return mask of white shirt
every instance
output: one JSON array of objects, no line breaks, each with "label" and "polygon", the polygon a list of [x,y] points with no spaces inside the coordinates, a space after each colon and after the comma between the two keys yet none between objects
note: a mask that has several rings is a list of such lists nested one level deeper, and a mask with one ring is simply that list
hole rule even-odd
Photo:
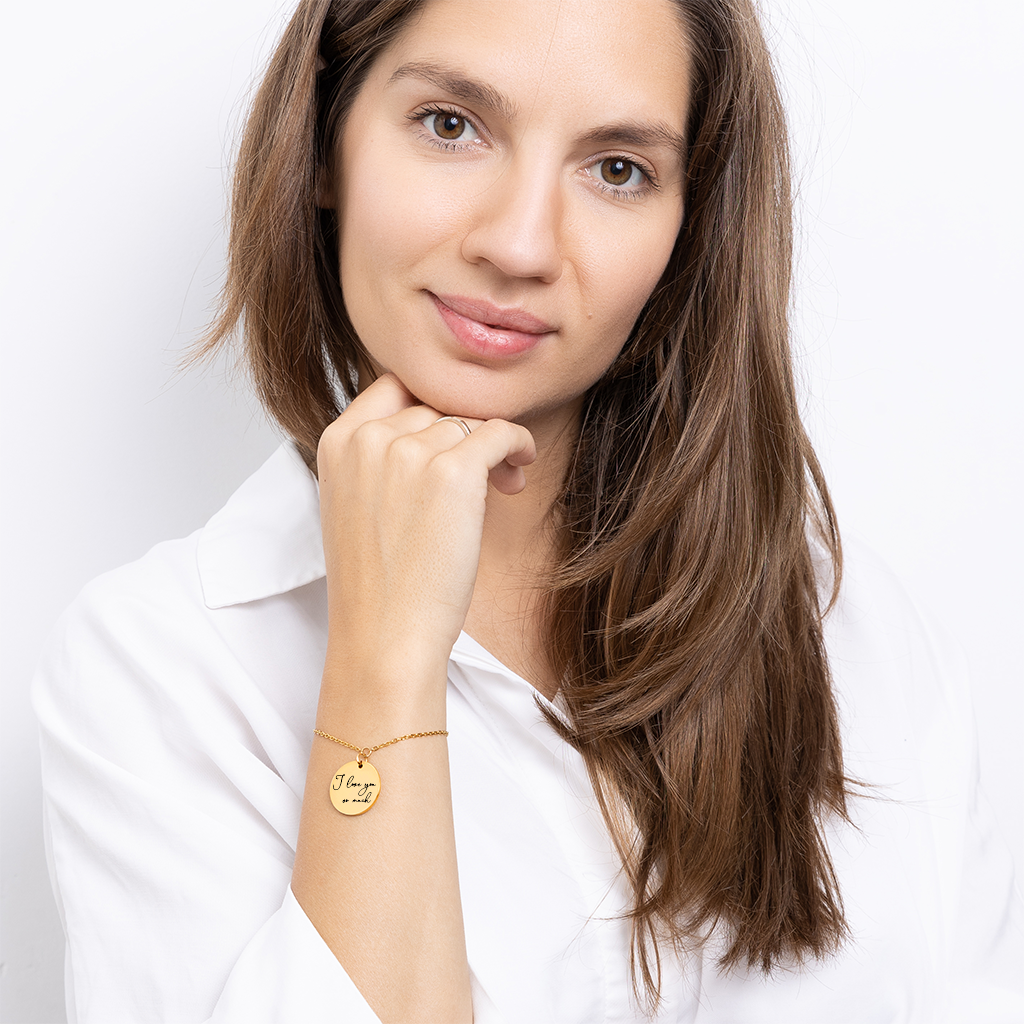
[{"label": "white shirt", "polygon": [[[209,1021],[369,1024],[378,1020],[293,897],[289,884],[326,641],[326,592],[316,484],[291,447],[283,446],[204,528],[90,584],[64,616],[33,687],[41,726],[48,854],[67,941],[67,1004],[71,1024]],[[715,949],[664,962],[660,1022],[780,1022],[1024,1022],[1024,941],[1009,862],[976,798],[972,712],[958,659],[947,651],[886,571],[852,550],[840,603],[827,620],[827,639],[840,708],[847,772],[874,788],[851,802],[855,826],[831,825],[830,844],[853,937],[836,959],[764,978],[754,973],[718,974]],[[630,906],[623,880],[580,756],[556,736],[537,709],[544,698],[464,633],[451,653],[448,682],[449,747],[460,883],[477,1024],[590,1024],[646,1020],[631,998],[628,927],[614,916]],[[352,864],[352,878],[375,869],[369,860]]]}]

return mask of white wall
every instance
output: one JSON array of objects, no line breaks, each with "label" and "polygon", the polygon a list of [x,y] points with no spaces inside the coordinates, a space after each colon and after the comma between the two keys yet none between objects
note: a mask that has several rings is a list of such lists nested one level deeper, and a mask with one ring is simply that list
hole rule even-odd
[{"label": "white wall", "polygon": [[[221,268],[223,189],[247,84],[282,24],[283,3],[272,0],[179,0],[173,5],[55,0],[45,5],[9,5],[3,13],[3,259],[3,515],[2,930],[0,1019],[9,1023],[62,1021],[61,942],[42,859],[35,736],[26,695],[32,663],[53,620],[87,578],[200,525],[276,443],[241,387],[223,374],[177,373],[177,360],[209,316]],[[1001,804],[1018,861],[1024,860],[1023,757],[1017,733],[1024,714],[1018,646],[1024,557],[1020,536],[1023,333],[1017,308],[1022,276],[1020,166],[1024,100],[1015,69],[1024,20],[1015,0],[832,0],[770,0],[769,9],[794,121],[804,204],[799,321],[809,420],[829,472],[843,525],[866,538],[967,645],[976,676],[983,772]]]},{"label": "white wall", "polygon": [[101,571],[137,557],[158,540],[190,532],[206,520],[277,442],[224,372],[179,374],[180,355],[210,316],[222,262],[225,186],[235,127],[259,55],[279,30],[280,0],[177,0],[172,5],[123,0],[6,4],[0,22],[4,47],[3,203],[2,396],[3,631],[2,812],[2,958],[0,1018],[7,1023],[63,1021],[62,940],[43,861],[36,737],[26,692],[31,670],[47,630],[84,582]]},{"label": "white wall", "polygon": [[797,315],[809,422],[845,529],[866,539],[899,573],[910,590],[965,645],[974,677],[983,781],[998,808],[1018,864],[1024,869],[1024,760],[1019,727],[1024,717],[1024,670],[1019,650],[1024,634],[1024,541],[1022,535],[1024,412],[1024,328],[1019,308],[1024,278],[1023,91],[1019,79],[1019,52],[1024,33],[1024,6],[1012,0],[832,0],[771,0],[800,166],[803,232]]}]

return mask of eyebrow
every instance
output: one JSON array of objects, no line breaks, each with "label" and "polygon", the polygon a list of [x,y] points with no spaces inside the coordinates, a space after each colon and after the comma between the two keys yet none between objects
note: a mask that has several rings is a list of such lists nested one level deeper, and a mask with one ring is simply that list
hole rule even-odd
[{"label": "eyebrow", "polygon": [[605,146],[624,145],[642,148],[649,147],[663,147],[671,150],[681,156],[686,153],[686,137],[662,122],[641,122],[625,120],[598,127],[585,133],[580,140],[583,144]]},{"label": "eyebrow", "polygon": [[472,105],[480,105],[497,112],[507,121],[515,120],[519,112],[518,106],[496,89],[488,85],[474,81],[455,68],[441,64],[429,62],[411,62],[402,65],[393,72],[388,81],[388,86],[404,78],[419,78],[431,83],[452,95]]},{"label": "eyebrow", "polygon": [[[479,105],[498,112],[507,121],[514,121],[519,113],[519,107],[501,92],[491,86],[473,80],[455,67],[433,62],[409,62],[398,67],[389,78],[388,85],[405,78],[418,78],[426,81],[471,105]],[[667,148],[682,157],[687,149],[685,136],[659,121],[651,122],[623,120],[592,128],[580,138],[580,142],[587,145],[613,146],[617,144],[630,146]]]}]

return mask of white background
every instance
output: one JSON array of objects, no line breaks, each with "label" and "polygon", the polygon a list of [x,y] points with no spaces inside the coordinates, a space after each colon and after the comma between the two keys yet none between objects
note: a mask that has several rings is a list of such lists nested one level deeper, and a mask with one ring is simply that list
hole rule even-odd
[{"label": "white background", "polygon": [[[222,268],[225,187],[248,87],[282,26],[288,4],[266,0],[178,0],[172,5],[106,0],[4,6],[2,11],[2,302],[3,517],[2,926],[0,1020],[8,1023],[62,1021],[61,938],[43,862],[36,741],[27,692],[33,662],[54,619],[88,578],[201,525],[277,443],[235,374],[178,372],[181,355],[210,317]],[[792,114],[801,202],[797,340],[807,416],[833,488],[843,528],[864,537],[965,644],[975,673],[983,774],[1020,863],[1024,861],[1021,631],[1024,552],[1021,539],[1022,331],[1020,324],[1024,99],[1018,73],[1024,8],[1014,0],[766,0],[772,39]]]}]

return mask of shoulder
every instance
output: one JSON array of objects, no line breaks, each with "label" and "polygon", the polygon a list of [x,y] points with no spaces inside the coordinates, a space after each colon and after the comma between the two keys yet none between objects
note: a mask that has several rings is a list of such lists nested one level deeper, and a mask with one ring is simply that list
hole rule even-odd
[{"label": "shoulder", "polygon": [[291,446],[282,446],[232,497],[207,525],[186,538],[160,543],[136,561],[102,575],[87,584],[54,628],[33,683],[33,700],[42,723],[90,719],[101,730],[105,721],[149,721],[155,727],[177,706],[203,707],[238,674],[238,629],[225,628],[240,607],[254,607],[323,576],[315,482]]},{"label": "shoulder", "polygon": [[825,619],[825,638],[839,708],[847,770],[861,780],[902,789],[912,775],[920,788],[915,797],[965,800],[974,767],[975,748],[974,725],[967,660],[952,630],[942,624],[909,593],[891,568],[858,538],[844,539],[843,579],[838,600]]},{"label": "shoulder", "polygon": [[64,700],[72,700],[90,678],[101,677],[109,681],[127,671],[136,676],[142,666],[179,660],[182,637],[199,638],[210,629],[195,558],[201,530],[188,537],[159,544],[138,560],[97,577],[85,586],[61,617],[51,635],[37,678],[36,688],[59,690]]},{"label": "shoulder", "polygon": [[910,594],[893,570],[863,542],[855,537],[844,541],[843,577],[838,600],[825,619],[825,631],[834,670],[842,676],[854,675],[864,686],[869,678],[895,672],[901,680],[900,693],[920,711],[939,697],[960,707],[968,694],[968,673],[966,659],[953,631],[938,621],[932,611]]}]

